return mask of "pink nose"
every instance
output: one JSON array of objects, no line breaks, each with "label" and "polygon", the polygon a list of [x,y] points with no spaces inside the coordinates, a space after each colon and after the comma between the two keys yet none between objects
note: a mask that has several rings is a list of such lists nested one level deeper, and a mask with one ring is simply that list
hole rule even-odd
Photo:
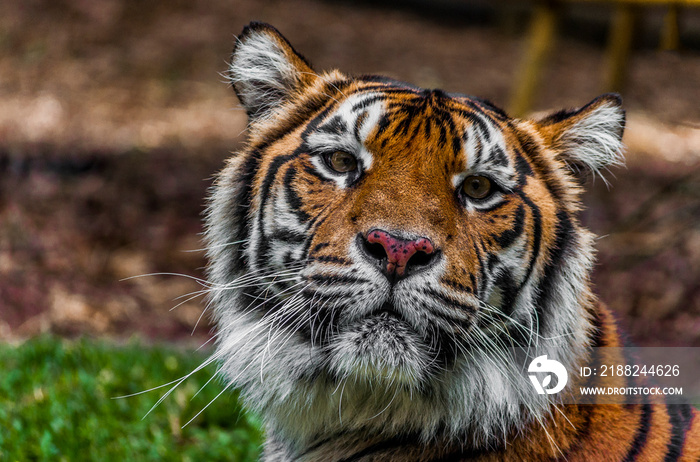
[{"label": "pink nose", "polygon": [[[382,230],[373,230],[368,233],[366,240],[371,244],[380,244],[383,248],[386,254],[387,262],[386,271],[387,275],[395,275],[399,277],[404,276],[406,269],[414,264],[418,265],[425,264],[430,261],[435,249],[430,239],[424,237],[413,240],[406,240],[398,238]],[[411,260],[414,256],[418,257]]]}]

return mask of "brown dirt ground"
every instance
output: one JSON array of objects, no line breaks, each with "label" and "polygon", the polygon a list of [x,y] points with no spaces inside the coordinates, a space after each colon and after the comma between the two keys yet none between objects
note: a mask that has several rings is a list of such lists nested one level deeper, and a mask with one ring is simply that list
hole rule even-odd
[{"label": "brown dirt ground", "polygon": [[[269,1],[180,1],[143,3],[135,0],[28,0],[0,5],[0,340],[46,333],[122,336],[137,334],[158,338],[182,338],[190,334],[202,311],[202,299],[177,298],[202,289],[195,280],[173,276],[130,277],[163,271],[201,277],[204,262],[198,235],[206,190],[228,152],[241,142],[246,120],[221,76],[235,35],[252,18],[275,24],[320,70],[336,67],[352,73],[383,73],[421,85],[483,96],[505,107],[523,53],[522,26],[504,28],[495,9],[491,15],[457,18],[406,10],[307,0]],[[628,168],[615,171],[610,191],[601,180],[590,185],[583,221],[598,234],[599,261],[594,277],[600,297],[616,310],[637,344],[700,345],[700,53],[696,50],[667,54],[643,46],[632,55],[629,80],[623,94],[628,112]],[[556,43],[535,110],[581,105],[600,93],[602,49],[596,42],[565,35]],[[209,335],[206,320],[195,330],[195,339]],[[525,18],[516,12],[507,23],[525,24]]]}]

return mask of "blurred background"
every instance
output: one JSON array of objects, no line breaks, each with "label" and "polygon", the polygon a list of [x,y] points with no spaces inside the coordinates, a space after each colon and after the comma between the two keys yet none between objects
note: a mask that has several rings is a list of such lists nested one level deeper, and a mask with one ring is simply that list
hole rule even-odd
[{"label": "blurred background", "polygon": [[206,317],[195,327],[204,307],[200,298],[180,297],[201,289],[193,280],[176,276],[130,277],[162,272],[202,277],[201,216],[208,187],[227,156],[243,142],[246,118],[222,75],[235,37],[251,19],[273,23],[319,70],[337,67],[348,73],[380,73],[423,86],[481,96],[518,115],[582,105],[611,88],[621,92],[628,115],[626,168],[607,173],[610,189],[599,179],[590,183],[582,219],[598,236],[599,261],[594,276],[598,295],[617,312],[637,345],[700,345],[700,8],[687,1],[670,9],[665,2],[643,2],[622,8],[615,2],[507,2],[413,1],[395,2],[295,0],[183,0],[143,2],[135,0],[24,0],[3,2],[0,8],[0,340],[17,340],[48,333],[64,336],[140,337],[198,344],[210,334]]},{"label": "blurred background", "polygon": [[240,411],[235,392],[223,393],[212,365],[181,383],[153,412],[149,411],[168,388],[124,399],[112,399],[158,387],[194,371],[210,350],[192,351],[211,336],[195,279],[203,276],[201,217],[209,185],[226,157],[243,143],[246,119],[223,75],[235,37],[251,19],[275,25],[319,70],[337,67],[348,73],[381,73],[419,85],[480,96],[518,116],[583,105],[604,91],[619,90],[627,110],[627,167],[606,173],[610,188],[600,179],[589,182],[581,220],[600,236],[594,278],[597,294],[615,310],[635,345],[700,346],[700,7],[695,0],[558,1],[389,1],[385,2],[300,0],[259,1],[253,0],[11,0],[0,3],[0,429],[0,460],[255,460],[260,446],[259,420]]}]

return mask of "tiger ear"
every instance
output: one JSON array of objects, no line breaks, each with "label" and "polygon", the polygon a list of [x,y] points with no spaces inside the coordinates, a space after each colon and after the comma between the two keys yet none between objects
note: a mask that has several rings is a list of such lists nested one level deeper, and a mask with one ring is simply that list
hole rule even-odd
[{"label": "tiger ear", "polygon": [[624,161],[622,154],[622,139],[625,123],[625,112],[621,107],[622,101],[620,96],[616,94],[604,94],[580,109],[560,111],[535,122],[545,142],[575,173],[584,173],[591,170],[594,174],[607,167],[623,165]]},{"label": "tiger ear", "polygon": [[292,98],[294,94],[300,91],[313,80],[314,72],[306,59],[294,50],[290,43],[273,27],[265,23],[253,22],[246,26],[238,38],[232,55],[228,76],[240,102],[245,108],[251,120],[263,118],[269,115],[273,109]]}]

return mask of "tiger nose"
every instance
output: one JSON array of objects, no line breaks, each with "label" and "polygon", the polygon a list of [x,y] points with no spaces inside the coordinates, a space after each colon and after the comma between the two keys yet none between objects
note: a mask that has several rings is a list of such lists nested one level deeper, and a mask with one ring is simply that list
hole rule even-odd
[{"label": "tiger nose", "polygon": [[365,235],[359,234],[360,246],[366,258],[380,269],[390,281],[394,282],[409,275],[428,268],[436,259],[438,252],[429,238],[425,237],[414,239],[402,239],[383,230],[373,229]]}]

